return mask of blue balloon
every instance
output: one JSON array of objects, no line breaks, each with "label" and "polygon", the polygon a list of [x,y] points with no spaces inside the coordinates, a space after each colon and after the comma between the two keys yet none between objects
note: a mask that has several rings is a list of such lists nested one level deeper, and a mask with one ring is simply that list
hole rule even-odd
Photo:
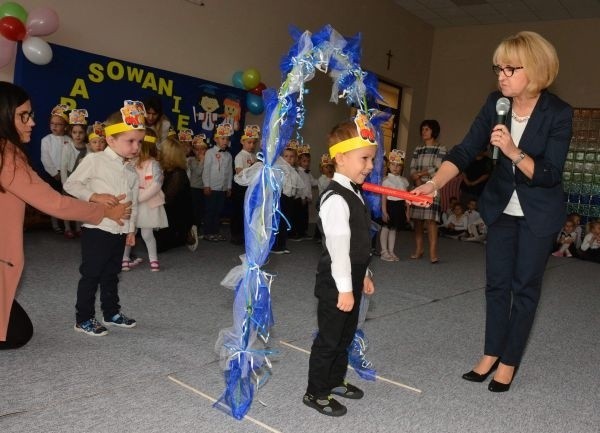
[{"label": "blue balloon", "polygon": [[236,88],[245,89],[243,81],[243,71],[237,71],[233,74],[232,79],[232,83]]},{"label": "blue balloon", "polygon": [[248,110],[253,114],[258,115],[262,113],[264,109],[264,105],[262,97],[248,92],[246,99],[246,105]]}]

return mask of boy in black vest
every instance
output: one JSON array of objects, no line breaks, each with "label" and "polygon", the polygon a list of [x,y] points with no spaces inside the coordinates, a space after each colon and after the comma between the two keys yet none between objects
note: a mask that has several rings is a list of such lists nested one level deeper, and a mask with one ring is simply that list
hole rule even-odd
[{"label": "boy in black vest", "polygon": [[348,347],[352,341],[357,327],[360,301],[363,292],[369,295],[374,292],[374,286],[368,266],[370,259],[370,216],[357,184],[362,184],[372,169],[377,146],[377,142],[361,138],[360,132],[366,125],[372,130],[364,114],[360,112],[354,122],[345,122],[335,127],[329,135],[329,152],[335,163],[336,172],[329,186],[321,196],[318,225],[323,235],[323,252],[317,268],[315,295],[318,299],[318,334],[313,343],[309,364],[308,386],[302,402],[323,414],[331,416],[343,416],[347,411],[346,407],[331,397],[331,394],[353,399],[360,399],[364,395],[361,390],[345,381],[348,363]]}]

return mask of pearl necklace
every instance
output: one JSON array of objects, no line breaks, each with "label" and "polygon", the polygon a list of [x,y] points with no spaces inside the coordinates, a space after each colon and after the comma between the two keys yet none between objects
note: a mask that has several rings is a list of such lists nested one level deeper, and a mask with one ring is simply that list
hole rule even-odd
[{"label": "pearl necklace", "polygon": [[512,117],[516,122],[521,123],[527,122],[529,120],[530,116],[518,116],[513,110],[512,115]]}]

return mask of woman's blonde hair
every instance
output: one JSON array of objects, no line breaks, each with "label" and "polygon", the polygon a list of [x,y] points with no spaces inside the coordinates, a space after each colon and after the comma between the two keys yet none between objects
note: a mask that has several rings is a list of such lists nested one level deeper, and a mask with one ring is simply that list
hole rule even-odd
[{"label": "woman's blonde hair", "polygon": [[529,31],[522,31],[503,40],[496,49],[493,56],[493,64],[508,64],[512,66],[524,66],[523,72],[528,76],[530,82],[526,90],[531,94],[536,94],[550,86],[557,76],[559,69],[559,60],[554,46],[547,40],[537,33]]},{"label": "woman's blonde hair", "polygon": [[169,171],[178,168],[187,169],[187,161],[183,146],[179,141],[169,137],[169,138],[162,142],[159,153],[159,163],[164,171]]}]

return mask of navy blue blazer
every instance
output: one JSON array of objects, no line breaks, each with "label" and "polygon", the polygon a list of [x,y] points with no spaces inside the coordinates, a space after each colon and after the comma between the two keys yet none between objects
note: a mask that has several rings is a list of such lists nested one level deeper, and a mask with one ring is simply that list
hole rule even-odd
[{"label": "navy blue blazer", "polygon": [[[542,91],[525,129],[518,147],[535,161],[533,179],[529,179],[518,169],[513,170],[512,161],[500,152],[497,163],[480,197],[478,205],[480,214],[487,225],[493,224],[502,213],[515,189],[517,193],[525,218],[534,235],[545,236],[558,232],[563,226],[566,216],[562,176],[564,164],[571,140],[573,110],[568,104],[549,92]],[[496,101],[503,96],[501,92],[497,91],[490,94],[462,142],[450,150],[445,159],[458,167],[462,173],[478,153],[487,149],[492,129],[496,119]],[[507,121],[509,130],[511,121]],[[511,112],[507,118],[511,120]]]}]

